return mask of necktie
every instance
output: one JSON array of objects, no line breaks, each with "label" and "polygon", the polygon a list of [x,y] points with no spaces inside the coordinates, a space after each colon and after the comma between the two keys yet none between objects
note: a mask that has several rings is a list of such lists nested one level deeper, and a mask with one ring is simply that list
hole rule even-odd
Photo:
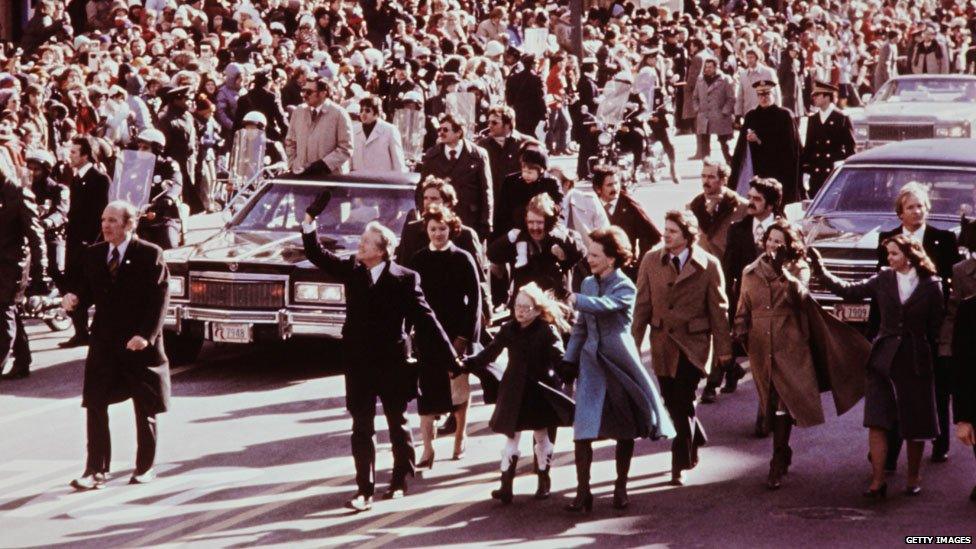
[{"label": "necktie", "polygon": [[452,149],[448,151],[449,160],[452,162],[456,161],[457,157],[457,153],[456,150]]},{"label": "necktie", "polygon": [[321,113],[320,109],[316,108],[311,110],[311,123],[314,127]]},{"label": "necktie", "polygon": [[612,217],[613,210],[612,203],[605,203],[604,205],[606,213],[608,218]]},{"label": "necktie", "polygon": [[107,265],[108,271],[110,276],[113,281],[115,280],[120,260],[120,256],[118,248],[113,247],[110,258]]},{"label": "necktie", "polygon": [[676,273],[680,273],[681,269],[681,263],[679,257],[675,256],[671,256],[671,263],[675,269]]}]

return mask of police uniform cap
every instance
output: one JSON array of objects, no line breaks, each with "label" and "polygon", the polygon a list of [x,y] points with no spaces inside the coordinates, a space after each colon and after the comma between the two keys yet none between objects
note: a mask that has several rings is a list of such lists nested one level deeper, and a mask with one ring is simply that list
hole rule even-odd
[{"label": "police uniform cap", "polygon": [[812,95],[821,94],[835,94],[839,92],[839,88],[835,86],[825,82],[821,81],[815,81],[813,86]]},{"label": "police uniform cap", "polygon": [[776,82],[769,80],[760,80],[753,83],[752,86],[755,90],[760,91],[770,91],[776,87]]}]

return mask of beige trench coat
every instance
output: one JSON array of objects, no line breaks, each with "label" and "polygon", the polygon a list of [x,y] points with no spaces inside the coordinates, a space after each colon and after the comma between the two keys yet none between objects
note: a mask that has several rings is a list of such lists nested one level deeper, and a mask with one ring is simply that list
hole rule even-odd
[{"label": "beige trench coat", "polygon": [[714,356],[731,356],[731,334],[729,329],[728,308],[724,279],[719,260],[693,244],[690,255],[679,273],[667,262],[661,263],[668,253],[660,245],[646,254],[641,262],[637,279],[637,295],[634,313],[633,334],[639,349],[647,327],[651,329],[652,366],[656,375],[664,377],[675,377],[681,353],[705,375],[709,373]]},{"label": "beige trench coat", "polygon": [[353,150],[352,122],[346,111],[331,101],[325,101],[320,107],[321,113],[313,125],[310,107],[304,104],[296,108],[290,117],[288,133],[285,139],[285,149],[289,167],[293,172],[298,173],[317,160],[323,160],[333,174],[340,174],[348,172]]}]

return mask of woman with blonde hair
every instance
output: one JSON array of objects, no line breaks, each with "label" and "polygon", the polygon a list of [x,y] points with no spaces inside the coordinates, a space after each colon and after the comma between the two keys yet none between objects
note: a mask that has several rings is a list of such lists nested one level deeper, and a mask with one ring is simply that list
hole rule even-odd
[{"label": "woman with blonde hair", "polygon": [[560,390],[562,384],[555,372],[563,357],[564,351],[561,334],[571,329],[567,318],[568,308],[534,282],[519,288],[514,303],[514,319],[504,324],[495,339],[483,350],[465,360],[465,368],[474,371],[483,371],[504,349],[508,349],[508,363],[499,385],[497,403],[489,424],[492,431],[506,436],[507,440],[502,452],[501,469],[501,487],[490,495],[505,504],[511,503],[513,496],[512,487],[518,460],[521,431],[533,431],[538,483],[535,499],[547,499],[550,493],[550,468],[554,446],[549,434],[550,429],[572,425],[574,402]]}]

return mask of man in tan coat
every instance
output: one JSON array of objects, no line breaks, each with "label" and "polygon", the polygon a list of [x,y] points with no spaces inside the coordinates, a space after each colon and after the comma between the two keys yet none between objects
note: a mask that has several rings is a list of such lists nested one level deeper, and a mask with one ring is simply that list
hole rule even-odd
[{"label": "man in tan coat", "polygon": [[701,378],[708,375],[715,355],[722,364],[731,360],[731,337],[723,274],[718,260],[695,244],[698,236],[697,222],[690,212],[670,211],[665,216],[664,246],[655,248],[646,254],[641,262],[637,280],[637,297],[634,314],[633,335],[639,349],[647,327],[651,328],[652,365],[659,381],[663,398],[678,433],[672,444],[672,485],[683,485],[686,481],[684,471],[694,468],[698,461],[697,449],[706,442],[705,433],[695,415],[696,390]]},{"label": "man in tan coat", "polygon": [[331,85],[320,77],[309,78],[303,88],[304,104],[296,108],[290,118],[289,127],[285,142],[285,149],[288,162],[292,174],[308,178],[322,177],[333,173],[340,174],[348,171],[353,149],[352,122],[345,110],[331,100]]}]

